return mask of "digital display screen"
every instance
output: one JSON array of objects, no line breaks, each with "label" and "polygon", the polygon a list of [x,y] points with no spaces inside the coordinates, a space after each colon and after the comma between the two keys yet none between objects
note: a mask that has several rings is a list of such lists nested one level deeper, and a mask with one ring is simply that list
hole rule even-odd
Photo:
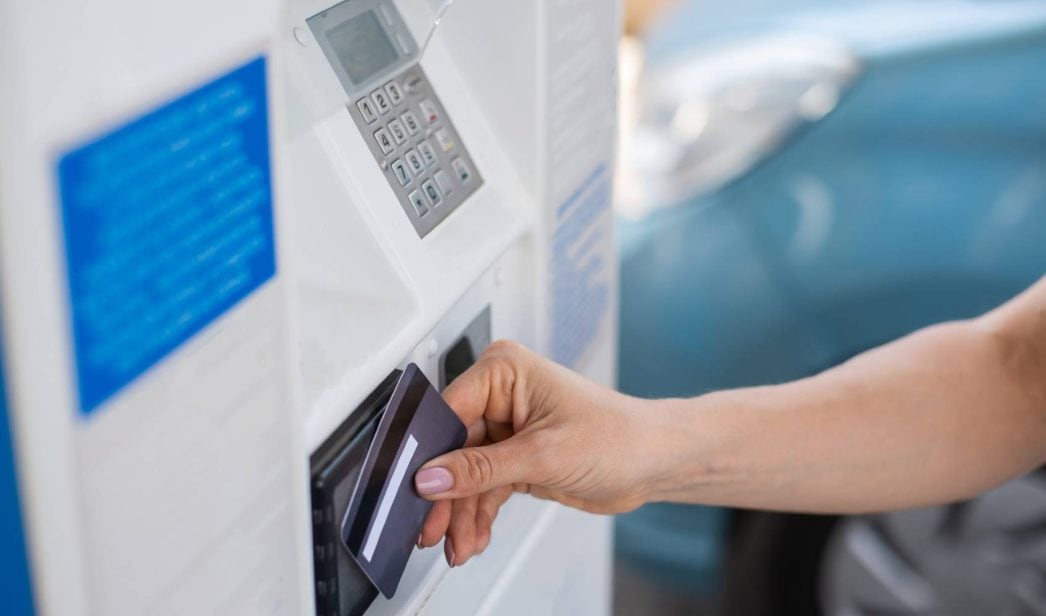
[{"label": "digital display screen", "polygon": [[330,29],[326,34],[327,40],[346,73],[355,85],[361,84],[397,61],[399,56],[393,44],[374,11],[366,11]]}]

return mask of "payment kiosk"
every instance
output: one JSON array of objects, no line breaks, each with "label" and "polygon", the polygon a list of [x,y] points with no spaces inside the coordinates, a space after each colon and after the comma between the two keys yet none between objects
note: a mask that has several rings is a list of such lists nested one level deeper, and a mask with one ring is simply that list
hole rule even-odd
[{"label": "payment kiosk", "polygon": [[413,553],[394,596],[380,597],[340,542],[339,526],[369,441],[401,369],[413,362],[440,388],[463,372],[493,339],[513,338],[594,379],[613,384],[617,295],[611,212],[619,13],[614,3],[589,0],[433,0],[91,2],[14,0],[0,5],[0,296],[3,415],[10,433],[0,443],[0,524],[23,532],[2,557],[32,611],[44,614],[282,614],[607,613],[610,599],[610,520],[518,495],[503,507],[487,551],[461,568],[449,570],[438,547]]}]

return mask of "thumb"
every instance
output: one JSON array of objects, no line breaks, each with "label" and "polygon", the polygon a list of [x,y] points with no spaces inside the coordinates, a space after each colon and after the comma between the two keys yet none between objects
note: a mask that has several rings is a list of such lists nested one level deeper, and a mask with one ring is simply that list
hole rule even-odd
[{"label": "thumb", "polygon": [[504,485],[527,481],[530,476],[533,457],[528,455],[527,438],[516,436],[497,443],[484,446],[464,448],[433,459],[415,474],[415,487],[419,495],[430,500],[440,500],[458,498],[482,493]]}]

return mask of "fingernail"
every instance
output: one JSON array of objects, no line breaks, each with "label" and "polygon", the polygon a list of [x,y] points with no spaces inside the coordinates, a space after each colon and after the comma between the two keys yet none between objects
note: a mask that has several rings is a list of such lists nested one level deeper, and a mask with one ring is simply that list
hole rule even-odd
[{"label": "fingernail", "polygon": [[417,541],[417,546],[418,548],[422,548],[424,547],[422,544],[422,534],[419,533],[419,535]]},{"label": "fingernail", "polygon": [[447,562],[450,567],[454,567],[455,554],[453,549],[451,540],[449,538],[444,542],[445,550],[445,555]]},{"label": "fingernail", "polygon": [[445,467],[433,467],[420,470],[416,473],[415,480],[416,489],[420,495],[436,495],[450,490],[453,486],[453,476]]}]

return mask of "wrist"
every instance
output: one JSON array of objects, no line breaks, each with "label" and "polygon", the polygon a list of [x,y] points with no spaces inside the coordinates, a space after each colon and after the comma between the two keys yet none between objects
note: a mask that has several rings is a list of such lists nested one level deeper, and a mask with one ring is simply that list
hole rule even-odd
[{"label": "wrist", "polygon": [[694,399],[665,399],[652,401],[645,410],[640,439],[642,444],[642,466],[648,502],[695,502],[702,488],[714,482],[721,474],[723,463],[717,452],[723,450],[716,419],[719,414],[712,411],[728,402],[722,395],[708,394]]}]

